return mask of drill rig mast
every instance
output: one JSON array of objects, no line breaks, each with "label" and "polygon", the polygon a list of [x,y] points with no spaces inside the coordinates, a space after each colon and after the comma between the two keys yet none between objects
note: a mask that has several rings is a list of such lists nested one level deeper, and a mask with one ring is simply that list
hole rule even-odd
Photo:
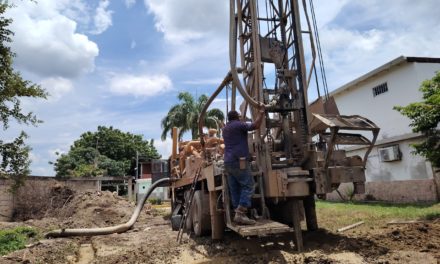
[{"label": "drill rig mast", "polygon": [[[339,114],[333,100],[326,94],[310,106],[308,101],[309,89],[312,77],[316,73],[315,60],[316,56],[314,35],[309,18],[308,8],[313,8],[313,1],[299,0],[230,0],[230,71],[206,104],[199,119],[199,135],[203,134],[203,121],[209,105],[225,87],[231,87],[230,105],[232,110],[237,109],[237,92],[243,97],[244,101],[240,108],[241,116],[245,118],[248,111],[254,120],[261,105],[265,105],[266,117],[260,128],[248,136],[250,154],[252,158],[251,169],[258,185],[253,200],[253,206],[260,219],[255,226],[238,226],[231,222],[231,211],[226,177],[223,172],[222,139],[202,138],[198,141],[181,142],[177,153],[177,132],[173,131],[174,143],[170,166],[173,180],[171,186],[174,220],[180,220],[179,215],[188,214],[192,220],[185,227],[199,235],[210,231],[214,240],[222,237],[225,226],[244,236],[275,234],[294,230],[296,247],[301,251],[302,243],[300,221],[305,218],[309,230],[317,229],[314,195],[322,196],[334,190],[343,182],[353,182],[355,193],[364,193],[366,160],[380,130],[372,121],[359,116],[343,116]],[[337,145],[368,145],[365,157],[347,157],[344,150],[338,150]],[[357,130],[372,132],[372,140],[368,139],[361,134],[340,133],[344,130],[352,131]],[[187,197],[194,197],[195,208],[187,208]],[[188,194],[190,185],[199,189],[192,196]],[[196,172],[201,174],[197,176],[198,185],[191,184]],[[317,94],[321,95],[319,89],[316,81]],[[309,48],[305,49],[305,43],[309,44]],[[308,64],[305,57],[310,57]]]}]

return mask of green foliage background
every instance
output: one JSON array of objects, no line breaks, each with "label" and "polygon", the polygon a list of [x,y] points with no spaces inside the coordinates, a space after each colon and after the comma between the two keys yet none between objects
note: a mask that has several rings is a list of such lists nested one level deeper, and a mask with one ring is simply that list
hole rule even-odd
[{"label": "green foliage background", "polygon": [[142,135],[135,135],[128,132],[123,132],[112,127],[99,126],[96,132],[87,132],[82,134],[79,139],[74,142],[67,154],[62,154],[57,160],[54,165],[57,177],[85,177],[108,176],[115,176],[134,175],[136,152],[143,158],[150,159],[156,159],[160,158],[153,140],[148,141],[143,139]]},{"label": "green foliage background", "polygon": [[[198,119],[202,110],[208,99],[207,95],[202,95],[195,99],[189,92],[181,92],[178,96],[180,103],[172,106],[167,115],[161,120],[162,132],[161,139],[165,140],[168,133],[171,132],[173,127],[179,128],[179,140],[185,132],[190,131],[193,139],[197,139],[199,137],[198,132]],[[216,120],[220,122],[224,122],[224,113],[219,109],[215,108],[207,111],[204,122],[205,126],[209,128],[217,128]]]}]

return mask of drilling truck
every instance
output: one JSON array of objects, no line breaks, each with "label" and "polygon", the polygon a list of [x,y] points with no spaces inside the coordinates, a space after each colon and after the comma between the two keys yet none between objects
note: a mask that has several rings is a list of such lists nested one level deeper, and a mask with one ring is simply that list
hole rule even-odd
[{"label": "drilling truck", "polygon": [[[377,138],[379,129],[372,121],[358,115],[340,115],[334,99],[329,96],[312,0],[230,0],[229,33],[229,52],[230,70],[205,105],[199,117],[199,139],[190,141],[178,141],[178,128],[172,130],[172,153],[169,161],[170,181],[169,186],[172,208],[172,225],[174,230],[179,230],[179,236],[183,231],[192,232],[197,236],[211,235],[212,239],[222,239],[225,230],[229,229],[243,236],[265,236],[288,232],[293,233],[293,240],[298,250],[302,250],[303,245],[300,221],[306,220],[307,230],[313,231],[318,228],[315,206],[315,200],[337,189],[341,183],[353,183],[353,193],[360,194],[365,192],[365,169],[367,158]],[[233,214],[223,160],[224,146],[220,128],[205,130],[206,113],[213,100],[226,91],[226,109],[239,111],[243,120],[256,118],[261,105],[265,107],[265,119],[258,130],[247,133],[250,156],[250,169],[255,181],[255,191],[252,197],[252,215],[256,220],[256,225],[238,225],[231,221]],[[365,156],[347,156],[343,146],[367,145]],[[309,104],[310,94],[318,98]],[[242,102],[238,107],[237,102],[241,96]]]},{"label": "drilling truck", "polygon": [[[318,228],[314,199],[322,198],[339,187],[341,183],[352,183],[354,194],[365,193],[365,170],[367,158],[373,147],[380,129],[371,121],[358,115],[340,115],[333,98],[329,96],[313,4],[313,0],[230,0],[229,11],[229,55],[230,69],[202,109],[198,120],[199,140],[179,141],[178,128],[172,128],[172,154],[167,161],[153,163],[153,185],[138,203],[134,213],[127,223],[111,227],[84,229],[60,229],[49,232],[46,237],[103,235],[128,231],[134,225],[146,200],[155,188],[164,184],[169,187],[172,211],[171,218],[172,229],[179,231],[176,239],[181,240],[184,231],[191,232],[198,236],[209,235],[215,240],[223,238],[225,230],[231,230],[245,237],[276,235],[282,233],[292,233],[294,242],[299,252],[303,247],[301,222],[305,220],[308,231],[312,231]],[[248,142],[250,157],[250,170],[255,182],[251,214],[256,220],[256,225],[238,225],[231,221],[233,213],[223,159],[224,145],[219,124],[217,128],[204,131],[207,110],[222,91],[226,92],[226,110],[239,110],[244,122],[247,117],[255,120],[262,105],[265,110],[265,117],[259,129],[248,133]],[[367,149],[363,156],[347,156],[345,146],[364,145]],[[318,98],[309,103],[309,96]],[[160,179],[161,175],[167,174],[166,178]]]}]

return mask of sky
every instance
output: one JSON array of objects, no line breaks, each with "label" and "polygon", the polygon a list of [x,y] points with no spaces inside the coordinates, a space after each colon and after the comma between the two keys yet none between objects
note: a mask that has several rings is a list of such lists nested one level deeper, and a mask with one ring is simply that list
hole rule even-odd
[{"label": "sky", "polygon": [[[31,147],[31,175],[53,176],[55,172],[49,162],[57,160],[56,152],[65,154],[74,141],[87,131],[96,131],[99,125],[112,126],[125,132],[143,135],[144,139],[153,139],[160,154],[167,158],[171,150],[171,140],[160,141],[161,129],[160,122],[172,105],[178,103],[177,94],[185,90],[196,96],[212,93],[229,70],[228,51],[228,31],[229,1],[209,0],[15,0],[5,16],[13,19],[10,29],[15,33],[11,47],[16,54],[14,67],[24,78],[40,85],[50,93],[48,100],[26,99],[22,101],[24,111],[32,111],[44,122],[36,127],[14,124],[0,136],[3,141],[14,139],[22,129],[30,136],[27,142]],[[412,1],[408,0],[363,0],[314,0],[314,2],[329,90],[333,90],[399,56],[417,56],[440,57],[440,19],[437,0]],[[214,103],[214,107],[224,108],[221,98]]]}]

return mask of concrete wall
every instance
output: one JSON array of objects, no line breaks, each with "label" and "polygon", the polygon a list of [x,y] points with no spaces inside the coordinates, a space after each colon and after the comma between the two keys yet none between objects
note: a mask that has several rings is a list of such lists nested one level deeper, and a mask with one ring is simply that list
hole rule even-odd
[{"label": "concrete wall", "polygon": [[[440,182],[434,178],[434,171],[430,162],[423,157],[412,153],[413,149],[410,144],[421,142],[422,138],[417,137],[409,139],[396,141],[391,141],[385,144],[374,147],[368,158],[366,168],[366,194],[370,194],[376,200],[405,203],[410,202],[432,202],[439,201],[440,187]],[[391,145],[398,145],[401,155],[401,160],[386,162],[380,161],[379,149]],[[363,157],[366,149],[358,149],[346,152],[348,156],[358,155]],[[340,193],[347,193],[347,188],[350,189],[349,185],[342,185]],[[336,200],[340,199],[336,192],[328,197],[331,199]]]},{"label": "concrete wall", "polygon": [[11,219],[13,212],[13,197],[12,193],[9,192],[10,187],[12,183],[11,181],[4,179],[0,179],[0,221],[8,221]]},{"label": "concrete wall", "polygon": [[[397,203],[422,203],[439,201],[439,196],[436,189],[436,185],[433,179],[429,179],[425,180],[417,180],[395,181],[388,181],[366,182],[366,193],[362,195],[356,195],[353,200],[373,200]],[[342,196],[346,199],[353,189],[353,185],[349,183],[341,184],[341,185],[338,189]],[[327,195],[327,200],[340,201],[342,200],[338,193],[335,191]]]},{"label": "concrete wall", "polygon": [[28,193],[37,192],[46,192],[48,188],[52,187],[55,183],[59,183],[65,185],[74,190],[79,192],[100,190],[100,180],[96,178],[86,179],[56,179],[53,177],[44,177],[28,176],[24,186],[20,188],[16,195],[14,196],[8,191],[13,182],[9,180],[0,179],[0,221],[10,221],[12,217],[14,208],[14,200],[20,199],[20,195],[24,196]]},{"label": "concrete wall", "polygon": [[41,191],[42,188],[51,188],[55,183],[59,183],[64,185],[76,191],[82,192],[89,191],[100,190],[100,184],[99,180],[93,178],[89,179],[90,178],[80,179],[57,179],[53,177],[29,176],[26,180],[25,185],[20,188],[18,194],[22,193],[26,193],[27,190],[34,190]]},{"label": "concrete wall", "polygon": [[396,202],[400,203],[405,202],[411,203],[416,202],[433,202],[438,201],[438,197],[436,189],[436,185],[432,179],[428,180],[411,180],[403,181],[381,182],[371,182],[367,183],[367,193],[374,199],[378,200]]},{"label": "concrete wall", "polygon": [[[415,155],[412,153],[414,149],[410,145],[419,142],[423,139],[419,137],[420,138],[414,138],[395,141],[391,141],[385,144],[375,146],[369,155],[366,167],[366,182],[385,181],[397,181],[410,180],[433,179],[433,170],[430,162],[420,155]],[[380,161],[379,149],[383,147],[391,146],[394,145],[398,145],[401,155],[401,160],[386,162]],[[347,151],[348,156],[358,155],[363,157],[366,149],[358,149],[357,150]]]},{"label": "concrete wall", "polygon": [[68,187],[76,191],[84,192],[86,191],[90,191],[101,190],[100,185],[100,181],[95,179],[82,180],[78,179],[70,179],[68,180],[59,180],[57,181],[64,184]]}]

